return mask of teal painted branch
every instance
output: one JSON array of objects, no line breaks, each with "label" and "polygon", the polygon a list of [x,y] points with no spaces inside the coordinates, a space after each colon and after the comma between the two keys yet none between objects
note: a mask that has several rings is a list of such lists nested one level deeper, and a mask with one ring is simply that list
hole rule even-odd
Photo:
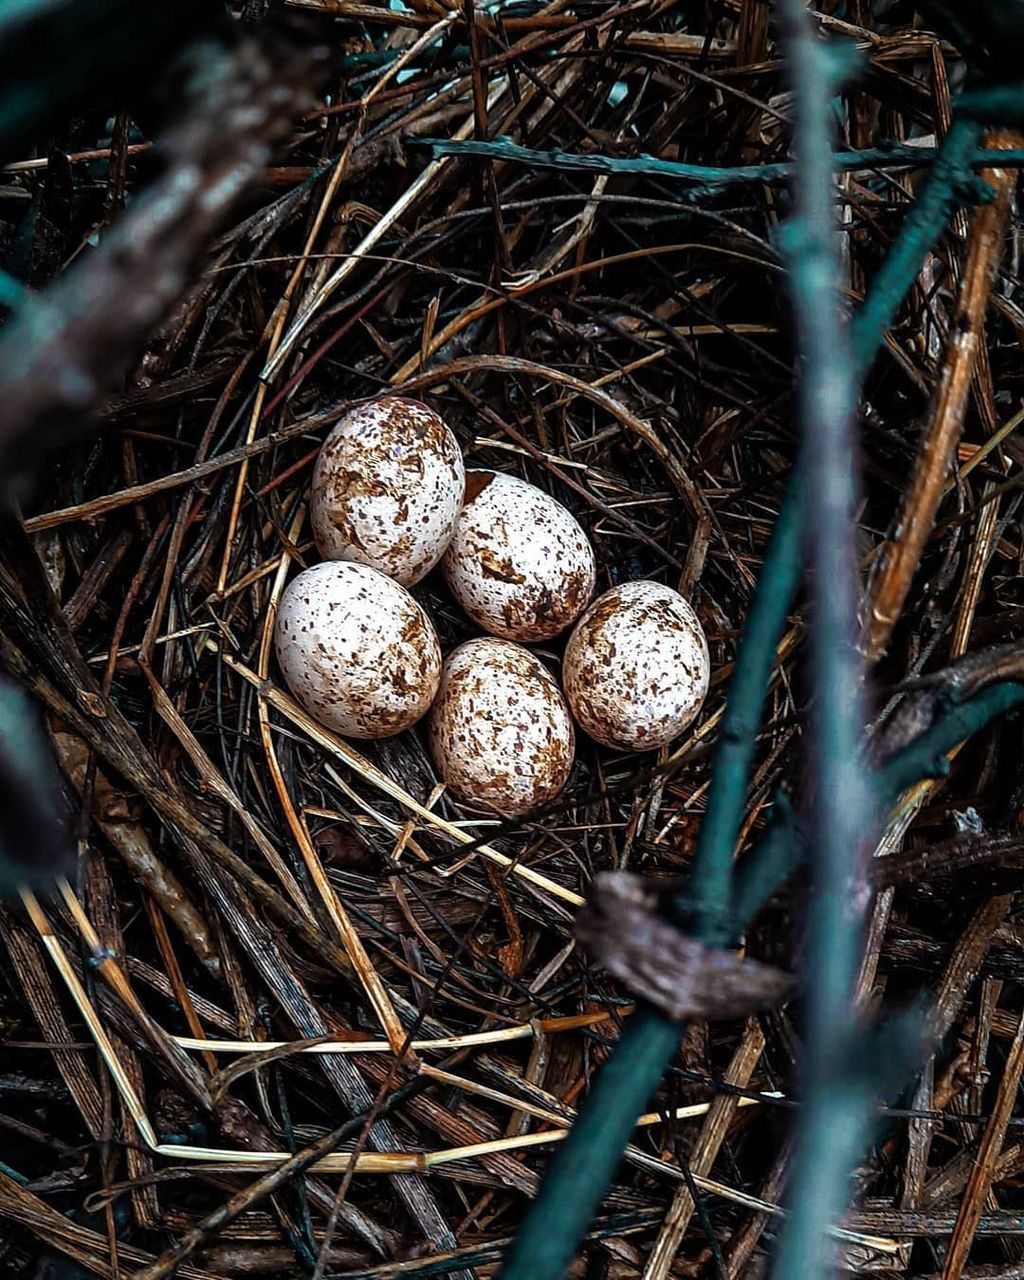
[{"label": "teal painted branch", "polygon": [[[533,1203],[508,1254],[502,1272],[502,1280],[555,1280],[565,1273],[606,1192],[641,1111],[654,1092],[677,1047],[682,1028],[653,1009],[641,1008],[629,1021],[609,1060],[604,1064],[581,1107],[569,1138],[550,1163],[540,1194]],[[791,484],[766,559],[733,678],[714,775],[715,781],[685,901],[675,903],[680,912],[692,915],[694,934],[709,946],[722,946],[736,929],[731,910],[732,859],[742,815],[762,704],[782,630],[800,578],[800,556],[789,554],[798,516],[795,485]]]},{"label": "teal painted branch", "polygon": [[[948,754],[961,743],[969,740],[997,719],[1024,706],[1024,682],[999,681],[961,702],[950,701],[931,726],[906,746],[883,761],[873,774],[872,790],[880,813],[890,812],[903,793],[923,780],[944,778],[950,770]],[[739,864],[733,901],[737,934],[741,933],[768,900],[805,860],[806,838],[792,804],[784,792],[775,797],[772,819],[760,842]]]},{"label": "teal painted branch", "polygon": [[641,1112],[654,1092],[679,1043],[683,1028],[646,1006],[634,1013],[581,1105],[569,1136],[551,1161],[537,1198],[532,1202],[505,1259],[500,1280],[557,1280],[565,1274],[587,1229],[605,1195]]},{"label": "teal painted branch", "polygon": [[921,780],[943,778],[949,771],[948,754],[960,743],[968,740],[993,720],[1024,705],[1024,684],[1013,681],[1002,681],[989,686],[966,701],[949,704],[933,725],[910,744],[884,762],[877,775],[877,789],[882,803],[890,808],[903,792]]},{"label": "teal painted branch", "polygon": [[830,104],[836,89],[831,47],[820,42],[803,0],[781,0],[780,11],[792,90],[795,167],[791,216],[782,237],[800,368],[796,398],[803,480],[801,492],[810,603],[808,648],[814,694],[810,705],[808,758],[814,894],[809,932],[811,982],[806,1002],[809,1033],[822,1047],[851,1001],[857,966],[859,921],[851,905],[850,886],[862,880],[855,853],[869,843],[873,813],[862,746],[866,717],[863,704],[864,662],[858,648],[858,568],[854,541],[858,492],[854,423],[857,383],[852,348],[843,314],[839,232],[832,195],[834,179]]},{"label": "teal painted branch", "polygon": [[[635,157],[615,157],[594,153],[571,153],[559,149],[537,150],[521,146],[503,135],[490,141],[425,138],[408,138],[407,147],[428,149],[432,159],[447,156],[476,157],[521,164],[533,167],[617,175],[640,175],[696,184],[709,190],[738,185],[781,183],[792,178],[792,165],[785,163],[722,167],[667,161],[646,154]],[[836,167],[843,170],[916,168],[935,165],[949,155],[943,148],[894,143],[861,150],[837,152],[835,156]],[[970,177],[970,171],[991,164],[991,154],[973,144],[966,156],[966,174],[958,179],[961,184]],[[1024,149],[1009,150],[999,152],[1000,166],[1024,166]]]},{"label": "teal painted branch", "polygon": [[897,236],[873,280],[863,303],[851,322],[851,340],[858,373],[862,378],[870,367],[886,332],[891,326],[902,301],[919,272],[924,258],[960,204],[964,179],[968,175],[981,130],[977,122],[957,114],[953,121],[938,155]]},{"label": "teal painted branch", "polygon": [[[864,1150],[877,1118],[872,1099],[893,1093],[923,1057],[927,1038],[926,1019],[913,1014],[872,1034],[848,1017],[837,1016],[823,1028],[829,1041],[825,1052],[808,1036],[805,1051],[811,1060],[811,1078],[800,1111],[798,1143],[787,1200],[792,1205],[779,1241],[774,1275],[782,1280],[828,1273],[824,1232],[844,1208],[849,1195],[849,1175]],[[1024,706],[1024,684],[1000,681],[960,704],[950,701],[933,725],[905,748],[890,758],[876,773],[874,790],[884,813],[906,789],[925,778],[943,777],[949,770],[948,753],[999,716]],[[814,976],[823,959],[812,924],[807,972]],[[823,936],[825,945],[837,945],[833,919],[831,932]],[[790,851],[796,865],[798,845],[795,841]]]},{"label": "teal painted branch", "polygon": [[810,601],[808,647],[812,689],[805,754],[809,779],[809,841],[810,898],[805,918],[799,1109],[787,1198],[789,1213],[781,1229],[773,1270],[775,1280],[801,1280],[833,1271],[835,1244],[828,1231],[849,1202],[849,1174],[860,1152],[870,1114],[865,1036],[856,1021],[855,993],[864,916],[869,900],[866,867],[877,819],[865,756],[864,659],[858,647],[858,573],[856,549],[858,476],[854,431],[858,379],[849,330],[843,314],[839,229],[836,217],[832,99],[837,89],[833,47],[821,42],[804,0],[781,0],[778,9],[792,98],[794,170],[791,217],[782,236],[800,365],[796,399],[803,478],[801,506]]},{"label": "teal painted branch", "polygon": [[795,1160],[787,1198],[791,1206],[783,1221],[774,1271],[774,1276],[822,1277],[832,1274],[832,1269],[815,1269],[813,1241],[806,1228],[808,1223],[830,1224],[850,1199],[850,1172],[862,1157],[879,1122],[879,1100],[897,1094],[928,1051],[927,1021],[914,1009],[873,1030],[854,1024],[832,1030],[837,1049],[837,1068],[827,1090],[817,1089],[801,1103],[798,1120],[810,1154],[820,1159]]},{"label": "teal painted branch", "polygon": [[962,104],[963,112],[979,122],[998,125],[1017,124],[1024,122],[1024,87],[1018,80],[1001,84],[989,84],[965,91],[958,102]]},{"label": "teal painted branch", "polygon": [[795,475],[789,482],[760,573],[755,597],[740,644],[717,744],[705,816],[700,829],[685,901],[677,904],[681,914],[691,919],[695,931],[710,945],[724,945],[735,933],[734,905],[732,901],[734,855],[742,823],[763,705],[785,622],[799,587],[802,565],[800,553],[800,485]]},{"label": "teal painted branch", "polygon": [[0,306],[10,311],[15,311],[23,304],[28,295],[28,290],[19,280],[6,271],[0,269]]},{"label": "teal painted branch", "polygon": [[[873,787],[881,811],[890,810],[905,790],[924,780],[944,778],[949,770],[948,753],[999,717],[1024,705],[1024,684],[1010,681],[995,683],[965,702],[951,703],[935,724],[906,747],[885,760],[875,773]],[[759,844],[738,864],[733,902],[736,921],[749,922],[775,891],[794,873],[805,858],[806,840],[787,794],[779,792],[773,804],[773,818]]]},{"label": "teal painted branch", "polygon": [[775,795],[772,807],[772,817],[760,842],[740,860],[735,872],[732,906],[734,921],[749,921],[798,868],[804,860],[806,846],[803,832],[789,796],[784,791]]}]

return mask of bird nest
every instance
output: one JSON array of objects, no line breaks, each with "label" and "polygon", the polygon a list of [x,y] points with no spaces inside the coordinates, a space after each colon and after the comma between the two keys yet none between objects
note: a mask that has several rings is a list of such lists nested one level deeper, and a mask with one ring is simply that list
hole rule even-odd
[{"label": "bird nest", "polygon": [[[44,706],[81,856],[60,889],[2,909],[9,978],[1,997],[4,1273],[29,1276],[56,1254],[106,1277],[289,1275],[415,1276],[492,1270],[589,1085],[636,1002],[574,943],[573,918],[596,872],[627,869],[664,879],[688,868],[709,784],[709,764],[737,644],[795,450],[789,317],[775,232],[785,201],[789,101],[769,9],[753,1],[711,7],[707,24],[672,3],[508,7],[505,15],[426,4],[388,9],[302,0],[316,34],[348,52],[259,173],[255,190],[204,243],[201,269],[99,412],[99,431],[62,442],[22,492],[24,524],[5,532],[1,656]],[[306,512],[313,461],[329,426],[352,404],[388,391],[423,399],[452,427],[469,466],[515,474],[552,494],[578,517],[596,549],[599,591],[637,577],[668,582],[693,602],[710,642],[713,687],[697,721],[669,747],[648,755],[611,752],[580,735],[572,779],[555,805],[510,821],[456,802],[440,783],[418,728],[377,742],[346,742],[305,715],[281,683],[270,645],[275,604],[291,574],[316,560]],[[949,778],[906,796],[892,828],[861,980],[863,1003],[929,992],[945,1035],[912,1100],[858,1172],[861,1197],[841,1236],[851,1266],[931,1274],[967,1195],[992,1105],[1008,1106],[1007,1041],[1019,1028],[1020,941],[1014,915],[1019,728],[1010,723],[958,755]],[[1022,318],[1014,257],[1000,258],[1006,198],[936,246],[869,379],[861,428],[866,490],[859,535],[867,579],[908,498],[921,437],[952,439],[953,471],[876,672],[880,715],[902,682],[1021,629],[1017,408]],[[751,1017],[693,1023],[592,1227],[581,1266],[625,1274],[746,1274],[778,1219],[796,1054],[795,1005]],[[147,128],[123,110],[109,130],[88,112],[4,170],[0,235],[34,287],[98,262],[108,310],[79,313],[66,350],[114,344],[110,317],[156,289],[146,258],[102,259],[103,245],[190,140],[171,132],[159,172]],[[861,43],[866,65],[844,99],[848,148],[943,133],[960,56],[928,30],[821,20]],[[780,786],[800,793],[802,614],[794,614],[779,650],[741,835],[745,848],[764,826]],[[919,173],[881,158],[846,165],[841,192],[848,297],[856,303],[907,211]],[[989,1194],[971,1260],[1005,1262],[1018,1254],[1020,1147],[984,1147]],[[798,970],[800,888],[790,886],[760,917],[747,942],[759,960]],[[434,572],[414,589],[447,651],[476,632]],[[957,363],[961,331],[982,341],[965,416],[950,423],[934,390]]]}]

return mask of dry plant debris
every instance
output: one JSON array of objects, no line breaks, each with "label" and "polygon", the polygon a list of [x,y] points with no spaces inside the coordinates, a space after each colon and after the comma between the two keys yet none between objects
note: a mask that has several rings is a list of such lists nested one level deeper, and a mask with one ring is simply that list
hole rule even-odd
[{"label": "dry plant debris", "polygon": [[[98,430],[51,453],[2,539],[0,660],[45,706],[81,856],[74,883],[1,912],[7,976],[0,994],[0,1265],[7,1276],[490,1276],[580,1098],[632,1011],[629,995],[574,945],[571,917],[599,871],[668,879],[686,870],[701,817],[723,691],[794,449],[790,328],[775,231],[785,211],[790,105],[772,12],[759,0],[727,0],[700,13],[672,0],[466,8],[294,0],[322,44],[346,50],[341,69],[264,164],[250,193],[217,231],[186,216],[166,230],[154,279],[129,252],[124,277],[102,276],[105,332],[82,314],[0,410],[56,434],[112,373],[98,358],[166,307],[202,239],[207,251],[189,289],[97,411]],[[535,816],[504,822],[459,804],[439,787],[420,730],[354,747],[314,723],[284,693],[271,658],[272,615],[290,575],[316,560],[306,509],[314,456],[329,427],[355,402],[390,390],[424,399],[452,425],[471,468],[515,473],[566,503],[594,541],[600,591],[635,577],[657,576],[691,598],[711,643],[713,690],[696,725],[657,757],[621,754],[583,739],[566,795]],[[838,1231],[847,1267],[912,1276],[1012,1277],[1023,1274],[1022,1001],[1020,720],[1007,718],[954,756],[948,777],[908,792],[879,846],[862,1003],[923,997],[942,1039],[926,1070],[857,1173],[859,1206]],[[877,727],[900,740],[894,713],[911,685],[1024,631],[1020,353],[1024,338],[1013,169],[990,169],[997,200],[958,222],[932,253],[869,378],[859,426],[867,482],[859,529]],[[786,1181],[799,1004],[691,1028],[586,1243],[579,1274],[757,1275]],[[147,120],[85,113],[3,168],[0,234],[9,271],[32,288],[73,289],[159,176]],[[866,65],[842,99],[843,144],[854,153],[887,142],[933,145],[964,70],[958,51],[902,12],[859,1],[819,7],[822,28],[855,40]],[[846,291],[855,306],[905,215],[922,170],[878,155],[842,166]],[[781,645],[742,841],[757,838],[780,785],[800,794],[801,615]],[[754,958],[799,973],[802,894],[797,883],[778,896],[747,937]],[[473,633],[435,572],[415,588],[449,650]],[[729,185],[605,162],[640,158],[717,168],[755,167],[755,179]],[[435,138],[516,144],[503,156],[424,150]],[[211,222],[228,208],[212,163],[196,198]],[[66,360],[88,362],[89,393],[48,380]]]}]

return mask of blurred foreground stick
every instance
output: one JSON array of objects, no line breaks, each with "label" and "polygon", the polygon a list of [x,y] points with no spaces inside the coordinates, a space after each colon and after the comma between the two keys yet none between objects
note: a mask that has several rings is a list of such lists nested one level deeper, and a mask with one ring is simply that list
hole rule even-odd
[{"label": "blurred foreground stick", "polygon": [[[103,399],[121,388],[132,361],[148,334],[169,316],[226,216],[260,179],[273,145],[311,101],[311,92],[327,68],[327,54],[290,25],[262,40],[246,39],[229,46],[213,39],[191,46],[185,56],[184,112],[159,143],[165,166],[163,175],[119,218],[98,246],[48,289],[25,300],[0,335],[0,509],[12,508],[48,449],[88,427]],[[5,896],[33,870],[35,879],[63,870],[71,855],[56,819],[54,765],[29,702],[6,682],[0,688],[0,890]]]},{"label": "blurred foreground stick", "polygon": [[20,886],[36,884],[55,875],[65,874],[70,869],[72,844],[63,819],[61,792],[41,717],[29,697],[14,683],[0,675],[0,896],[7,897]]},{"label": "blurred foreground stick", "polygon": [[177,0],[172,4],[149,0],[21,0],[0,5],[0,159],[12,158],[12,149],[40,136],[80,105],[112,111],[143,91],[185,44],[225,23],[223,7],[205,0]]},{"label": "blurred foreground stick", "polygon": [[212,40],[189,49],[184,114],[159,143],[166,171],[114,225],[98,247],[45,292],[29,299],[4,330],[0,345],[0,472],[9,484],[15,467],[21,475],[38,462],[43,451],[82,427],[102,400],[120,387],[130,362],[147,335],[169,315],[224,217],[257,182],[270,157],[272,144],[285,134],[293,118],[311,103],[310,88],[327,62],[326,51],[278,33],[271,47],[253,39],[242,40],[232,49]]}]

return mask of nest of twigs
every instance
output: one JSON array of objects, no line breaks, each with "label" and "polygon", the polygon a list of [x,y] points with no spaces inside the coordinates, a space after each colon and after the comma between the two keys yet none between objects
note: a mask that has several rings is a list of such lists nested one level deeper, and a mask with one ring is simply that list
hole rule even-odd
[{"label": "nest of twigs", "polygon": [[[159,169],[151,115],[82,113],[7,166],[0,181],[0,234],[10,270],[36,289],[92,260],[108,310],[80,309],[55,357],[59,369],[135,353],[89,434],[61,445],[19,490],[25,524],[5,532],[0,657],[43,704],[81,857],[63,890],[3,908],[0,1241],[3,1274],[196,1277],[488,1275],[634,1002],[573,944],[572,917],[596,871],[626,868],[660,878],[686,871],[700,821],[724,690],[794,447],[789,319],[774,234],[788,197],[776,178],[694,191],[677,177],[497,156],[432,155],[423,138],[510,139],[531,151],[734,167],[786,162],[788,98],[770,13],[758,0],[716,5],[514,5],[475,16],[429,3],[392,9],[302,0],[316,37],[347,52],[314,101],[279,95],[266,110],[303,113],[211,239],[195,244],[172,218],[157,242],[179,236],[157,289],[143,253],[103,258],[103,245],[190,146],[188,129],[171,130]],[[510,472],[549,491],[577,515],[597,550],[599,591],[631,577],[665,580],[692,599],[712,646],[712,691],[696,725],[660,755],[620,755],[582,738],[569,788],[554,807],[513,823],[459,805],[439,787],[419,729],[376,743],[347,744],[299,714],[276,676],[267,623],[287,577],[316,557],[304,516],[314,455],[329,426],[351,403],[392,389],[426,400],[454,429],[469,465]],[[1024,959],[1015,916],[1020,726],[1010,719],[957,756],[950,777],[904,799],[874,914],[862,984],[864,1004],[924,994],[941,1012],[943,1038],[918,1087],[865,1162],[843,1246],[848,1265],[924,1276],[938,1271],[979,1158],[987,1175],[969,1265],[1019,1275],[1021,1146],[982,1140],[1010,1089]],[[1005,197],[982,235],[964,214],[936,249],[869,378],[861,428],[866,490],[861,529],[866,582],[906,500],[922,436],[953,430],[955,466],[876,675],[880,715],[902,683],[1021,630],[1017,409],[1023,327],[1013,211]],[[692,1026],[594,1227],[580,1273],[747,1275],[774,1229],[786,1170],[798,1003],[759,1017]],[[942,134],[962,62],[949,44],[856,3],[823,24],[859,40],[866,65],[844,98],[847,147]],[[763,827],[780,784],[801,792],[801,618],[795,615],[780,651],[743,831],[746,843]],[[855,304],[905,213],[919,174],[882,163],[842,178],[849,297]],[[951,328],[958,296],[973,289],[980,353],[962,420],[942,423],[934,391],[957,358]],[[799,971],[799,887],[776,899],[748,940],[755,956]],[[416,589],[447,650],[473,633],[435,573]],[[199,252],[186,295],[139,350],[110,319],[120,308],[156,319]],[[74,425],[49,365],[29,363],[48,436]],[[215,200],[216,166],[199,169]]]}]

